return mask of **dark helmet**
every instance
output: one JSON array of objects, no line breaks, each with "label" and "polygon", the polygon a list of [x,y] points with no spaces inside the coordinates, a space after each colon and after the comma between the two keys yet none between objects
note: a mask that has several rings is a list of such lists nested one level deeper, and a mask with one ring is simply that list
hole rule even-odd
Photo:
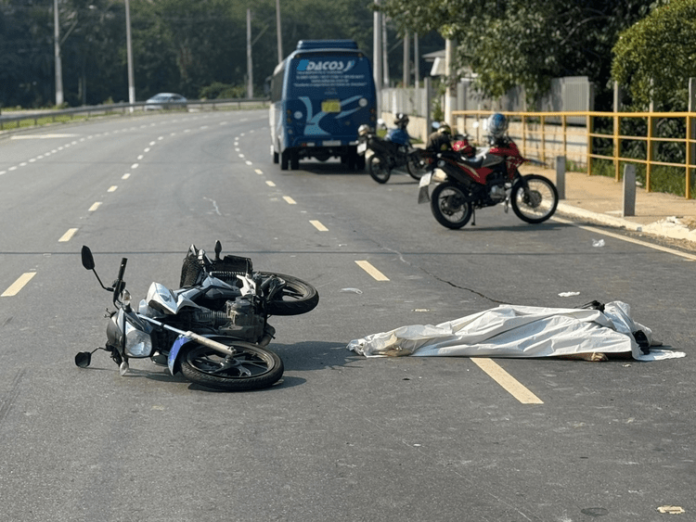
[{"label": "dark helmet", "polygon": [[445,122],[440,122],[437,129],[437,133],[442,135],[443,134],[450,136],[452,133],[450,125]]},{"label": "dark helmet", "polygon": [[503,137],[508,128],[508,123],[507,119],[504,115],[499,113],[495,113],[490,116],[487,121],[487,129],[490,136],[496,139],[499,139]]},{"label": "dark helmet", "polygon": [[409,119],[408,115],[407,115],[403,113],[398,113],[396,116],[394,123],[398,128],[402,129],[406,129],[410,120]]}]

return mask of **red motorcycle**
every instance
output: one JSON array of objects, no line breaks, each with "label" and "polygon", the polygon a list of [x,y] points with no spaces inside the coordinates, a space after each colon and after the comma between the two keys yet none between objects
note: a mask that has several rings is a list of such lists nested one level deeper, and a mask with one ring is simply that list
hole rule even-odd
[{"label": "red motorcycle", "polygon": [[[543,223],[555,213],[558,203],[558,194],[555,185],[546,177],[534,174],[522,176],[517,168],[525,162],[542,163],[522,157],[514,141],[504,137],[474,156],[469,155],[471,150],[439,152],[430,164],[431,171],[420,179],[418,203],[430,202],[433,215],[440,224],[451,229],[463,228],[473,216],[475,226],[475,209],[488,207],[504,203],[506,213],[510,204],[514,212],[521,220],[534,224]],[[433,175],[435,169],[440,169],[446,177]],[[435,185],[431,193],[430,185]]]}]

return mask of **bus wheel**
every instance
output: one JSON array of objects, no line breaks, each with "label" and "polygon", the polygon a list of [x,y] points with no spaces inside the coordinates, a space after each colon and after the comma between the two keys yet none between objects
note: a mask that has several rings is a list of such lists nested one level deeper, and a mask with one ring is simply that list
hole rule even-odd
[{"label": "bus wheel", "polygon": [[286,170],[288,169],[289,157],[289,152],[287,149],[280,153],[280,166],[281,170]]},{"label": "bus wheel", "polygon": [[354,150],[350,150],[347,155],[347,170],[352,171],[356,169],[356,165],[357,155]]},{"label": "bus wheel", "polygon": [[291,155],[291,162],[290,160],[292,170],[299,170],[299,153],[295,150]]}]

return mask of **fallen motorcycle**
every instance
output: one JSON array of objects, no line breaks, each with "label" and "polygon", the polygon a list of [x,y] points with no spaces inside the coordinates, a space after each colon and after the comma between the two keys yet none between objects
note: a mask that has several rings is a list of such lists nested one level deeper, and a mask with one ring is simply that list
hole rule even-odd
[{"label": "fallen motorcycle", "polygon": [[79,352],[75,358],[76,365],[83,368],[90,366],[92,353],[100,349],[106,350],[124,375],[129,369],[128,359],[151,358],[155,363],[167,365],[172,376],[180,371],[187,379],[204,387],[227,391],[245,391],[271,386],[281,378],[284,370],[282,360],[273,352],[265,348],[276,333],[267,320],[270,315],[296,315],[308,312],[318,305],[319,295],[312,285],[292,276],[254,270],[250,258],[228,255],[220,259],[221,245],[219,241],[215,245],[215,259],[211,260],[204,251],[192,245],[184,259],[179,290],[170,290],[155,281],[150,286],[146,297],[134,311],[124,278],[127,258],[122,259],[117,278],[110,287],[104,286],[96,271],[92,251],[85,245],[82,249],[82,263],[85,268],[94,272],[102,288],[110,292],[116,311],[108,312],[107,339],[105,345],[90,352]]},{"label": "fallen motorcycle", "polygon": [[[429,201],[433,215],[442,226],[452,229],[463,228],[473,216],[475,225],[475,210],[504,203],[506,213],[509,205],[521,220],[534,224],[543,223],[555,213],[558,203],[558,194],[555,185],[544,176],[533,174],[522,176],[517,168],[526,162],[541,163],[523,157],[512,139],[508,138],[495,142],[489,147],[483,149],[473,158],[463,155],[461,151],[449,151],[438,153],[434,162],[430,166],[431,171],[422,177],[419,184],[418,203],[425,203]],[[445,176],[438,176],[434,169],[439,169]]]},{"label": "fallen motorcycle", "polygon": [[379,137],[374,129],[364,124],[359,130],[359,143],[357,149],[358,154],[366,155],[368,148],[372,153],[367,161],[368,172],[376,183],[384,184],[389,180],[392,170],[405,167],[409,175],[415,180],[419,180],[424,173],[425,162],[424,151],[414,148],[410,142],[404,145],[393,142]]}]

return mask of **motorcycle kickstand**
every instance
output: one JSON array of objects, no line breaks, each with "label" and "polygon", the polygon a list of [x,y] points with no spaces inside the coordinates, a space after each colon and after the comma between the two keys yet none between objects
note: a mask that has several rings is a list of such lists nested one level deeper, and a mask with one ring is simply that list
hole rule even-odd
[{"label": "motorcycle kickstand", "polygon": [[472,222],[471,226],[476,226],[475,207],[472,211]]}]

